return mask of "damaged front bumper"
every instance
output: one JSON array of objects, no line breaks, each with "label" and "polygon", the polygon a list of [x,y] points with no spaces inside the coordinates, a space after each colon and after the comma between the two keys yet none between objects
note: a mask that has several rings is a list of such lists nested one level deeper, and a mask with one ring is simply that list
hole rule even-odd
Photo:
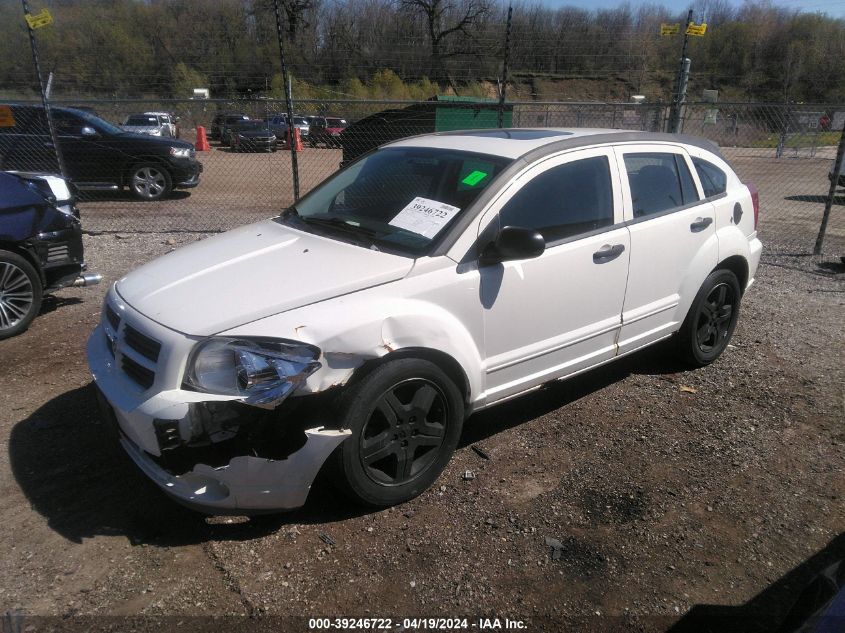
[{"label": "damaged front bumper", "polygon": [[91,335],[87,347],[89,364],[96,383],[101,410],[126,452],[143,472],[174,500],[195,509],[213,514],[248,514],[293,509],[304,505],[316,475],[332,451],[352,433],[348,430],[331,429],[316,423],[303,425],[303,421],[286,417],[279,411],[270,412],[236,402],[234,398],[178,389],[155,392],[140,392],[121,368],[119,347],[115,352],[101,324]]}]

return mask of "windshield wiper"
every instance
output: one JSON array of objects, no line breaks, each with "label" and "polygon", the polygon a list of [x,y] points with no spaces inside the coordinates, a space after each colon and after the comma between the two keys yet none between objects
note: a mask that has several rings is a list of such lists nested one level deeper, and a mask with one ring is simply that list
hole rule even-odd
[{"label": "windshield wiper", "polygon": [[379,250],[375,242],[378,241],[382,233],[362,226],[358,224],[353,224],[339,217],[319,218],[321,217],[306,217],[300,216],[292,206],[291,209],[298,219],[307,224],[329,228],[356,237],[358,242],[365,246]]}]

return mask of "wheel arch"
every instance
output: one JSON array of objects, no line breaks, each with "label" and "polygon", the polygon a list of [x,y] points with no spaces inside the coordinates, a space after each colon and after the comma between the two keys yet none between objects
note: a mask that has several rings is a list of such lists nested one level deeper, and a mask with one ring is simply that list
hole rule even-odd
[{"label": "wheel arch", "polygon": [[733,255],[719,262],[714,270],[724,269],[733,272],[736,276],[739,282],[741,293],[744,293],[748,282],[749,272],[749,267],[747,259],[740,255]]},{"label": "wheel arch", "polygon": [[46,284],[46,278],[43,267],[36,254],[18,243],[10,242],[0,239],[0,251],[7,251],[23,257],[29,263],[33,266],[39,277],[43,289]]},{"label": "wheel arch", "polygon": [[454,357],[441,350],[424,347],[405,347],[388,353],[383,356],[369,360],[356,369],[346,383],[346,387],[350,387],[364,379],[377,368],[389,362],[405,358],[415,358],[429,361],[442,370],[453,381],[460,391],[464,399],[464,404],[468,412],[470,408],[470,399],[471,391],[469,379],[463,367]]},{"label": "wheel arch", "polygon": [[147,163],[154,163],[163,168],[167,172],[172,183],[173,177],[167,159],[161,156],[151,155],[153,156],[134,156],[127,160],[122,169],[122,186],[130,186],[130,179],[131,171],[135,166]]}]

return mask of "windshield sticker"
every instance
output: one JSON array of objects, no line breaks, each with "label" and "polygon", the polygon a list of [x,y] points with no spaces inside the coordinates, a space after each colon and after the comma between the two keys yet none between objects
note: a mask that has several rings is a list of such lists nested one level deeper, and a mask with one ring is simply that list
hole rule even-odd
[{"label": "windshield sticker", "polygon": [[489,175],[483,171],[475,170],[465,177],[461,182],[464,184],[471,186],[475,186],[485,178]]},{"label": "windshield sticker", "polygon": [[391,220],[389,224],[429,238],[434,237],[439,231],[454,215],[460,208],[422,197],[416,197]]}]

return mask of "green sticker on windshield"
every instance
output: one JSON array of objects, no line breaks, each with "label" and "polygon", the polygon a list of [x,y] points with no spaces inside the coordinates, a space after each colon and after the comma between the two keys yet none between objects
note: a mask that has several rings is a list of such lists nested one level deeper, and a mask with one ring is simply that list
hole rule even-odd
[{"label": "green sticker on windshield", "polygon": [[483,171],[475,170],[466,176],[462,181],[462,183],[471,186],[475,186],[485,178],[489,175]]}]

